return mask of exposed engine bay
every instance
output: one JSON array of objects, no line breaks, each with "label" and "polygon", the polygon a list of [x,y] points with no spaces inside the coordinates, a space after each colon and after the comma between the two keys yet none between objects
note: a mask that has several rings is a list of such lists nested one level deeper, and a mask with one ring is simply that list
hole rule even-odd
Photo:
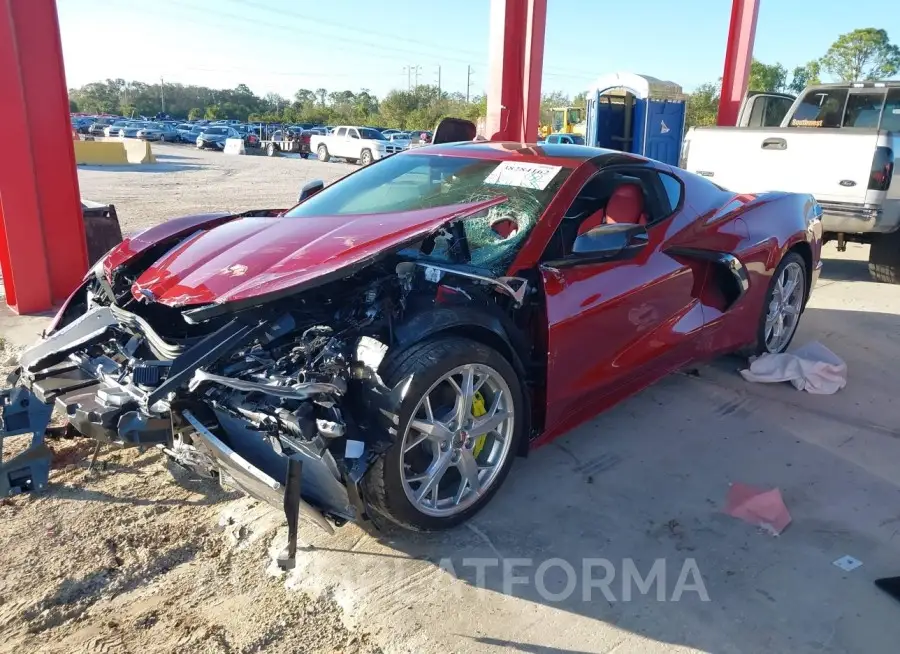
[{"label": "exposed engine bay", "polygon": [[478,313],[502,338],[515,340],[514,351],[528,350],[526,337],[528,281],[518,278],[496,278],[460,264],[422,261],[396,251],[332,281],[254,306],[230,310],[226,307],[164,306],[135,291],[137,277],[165,250],[177,245],[170,240],[112,271],[96,266],[57,317],[46,338],[23,354],[12,388],[0,396],[4,434],[34,432],[33,446],[17,466],[0,468],[0,493],[33,491],[46,486],[49,467],[42,438],[53,404],[78,434],[123,446],[156,446],[183,467],[285,509],[291,540],[281,562],[288,567],[294,559],[299,515],[324,528],[367,517],[367,504],[358,484],[368,468],[397,434],[399,406],[406,392],[403,382],[386,387],[378,370],[391,348],[400,348],[447,319],[456,305]]}]

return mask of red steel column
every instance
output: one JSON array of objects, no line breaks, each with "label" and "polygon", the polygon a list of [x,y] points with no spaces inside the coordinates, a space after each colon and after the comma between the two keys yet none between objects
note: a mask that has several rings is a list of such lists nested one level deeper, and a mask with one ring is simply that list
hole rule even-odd
[{"label": "red steel column", "polygon": [[733,0],[722,83],[722,87],[716,123],[720,126],[736,126],[740,107],[747,90],[760,0]]},{"label": "red steel column", "polygon": [[502,140],[524,142],[536,141],[540,117],[541,82],[546,21],[547,0],[491,0],[489,65],[490,73],[487,100],[486,135],[491,140]]},{"label": "red steel column", "polygon": [[0,154],[0,258],[7,303],[18,313],[32,313],[46,310],[65,299],[80,281],[87,269],[87,253],[74,153],[57,13],[55,0],[0,0],[0,125],[16,138],[5,139]]}]

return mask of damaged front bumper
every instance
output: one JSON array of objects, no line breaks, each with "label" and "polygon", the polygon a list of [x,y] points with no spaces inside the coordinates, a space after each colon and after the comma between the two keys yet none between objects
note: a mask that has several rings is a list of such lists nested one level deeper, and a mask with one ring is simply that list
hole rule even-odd
[{"label": "damaged front bumper", "polygon": [[[0,496],[44,489],[48,483],[51,453],[44,439],[54,408],[67,419],[72,428],[87,437],[125,447],[158,446],[178,462],[217,478],[224,486],[240,490],[285,511],[289,528],[289,547],[279,563],[289,568],[296,548],[297,520],[302,517],[331,533],[332,525],[359,519],[365,515],[357,485],[365,469],[366,457],[357,451],[354,458],[336,460],[328,450],[320,451],[299,444],[287,450],[240,416],[204,402],[202,387],[231,384],[244,391],[240,383],[201,370],[259,331],[272,330],[271,323],[242,324],[234,320],[171,360],[134,361],[127,366],[91,350],[91,346],[112,339],[112,331],[126,326],[133,330],[135,315],[97,306],[23,353],[12,388],[0,393]],[[31,446],[4,463],[1,444],[7,436],[32,433]],[[148,384],[154,366],[165,366],[164,381]],[[340,390],[327,384],[308,384],[308,393]],[[148,341],[156,337],[145,325],[141,332]]]}]

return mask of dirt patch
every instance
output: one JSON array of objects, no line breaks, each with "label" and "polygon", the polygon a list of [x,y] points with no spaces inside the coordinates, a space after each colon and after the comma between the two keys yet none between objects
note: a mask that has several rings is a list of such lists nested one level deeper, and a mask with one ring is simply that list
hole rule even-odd
[{"label": "dirt patch", "polygon": [[275,529],[251,535],[228,527],[229,520],[220,517],[230,505],[249,503],[207,481],[194,479],[170,465],[158,451],[112,450],[101,452],[95,471],[86,471],[93,443],[82,438],[50,441],[55,456],[49,491],[0,499],[0,652],[325,652],[368,653],[380,651],[365,634],[345,626],[341,610],[327,592],[315,599],[298,590],[287,590],[283,579],[267,573]]}]

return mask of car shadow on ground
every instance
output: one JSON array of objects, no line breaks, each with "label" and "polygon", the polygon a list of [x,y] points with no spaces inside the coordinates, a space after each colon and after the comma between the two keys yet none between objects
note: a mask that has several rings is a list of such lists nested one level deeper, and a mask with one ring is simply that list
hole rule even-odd
[{"label": "car shadow on ground", "polygon": [[867,261],[863,260],[841,259],[824,259],[822,271],[820,277],[820,281],[870,281],[870,276]]},{"label": "car shadow on ground", "polygon": [[[422,629],[434,618],[423,606],[487,606],[492,619],[467,629],[465,620],[446,624],[448,652],[475,642],[522,652],[573,653],[607,650],[591,640],[590,619],[657,641],[710,651],[893,651],[900,640],[900,608],[872,585],[873,578],[900,574],[899,519],[900,411],[895,402],[894,362],[900,359],[900,315],[809,308],[794,345],[817,339],[848,360],[851,383],[834,397],[797,392],[790,384],[750,384],[737,374],[747,361],[727,356],[699,368],[699,374],[674,374],[516,463],[507,482],[482,513],[450,532],[417,534],[390,529],[374,533],[370,549],[355,542],[350,548],[324,542],[315,547],[335,570],[332,582],[369,577],[376,585],[359,594],[378,597],[374,611],[392,611],[411,601],[422,611]],[[736,481],[780,490],[794,521],[778,538],[723,513],[728,487]],[[864,567],[849,574],[831,564],[847,553],[865,562]],[[578,638],[567,639],[563,625],[577,625]]]}]

